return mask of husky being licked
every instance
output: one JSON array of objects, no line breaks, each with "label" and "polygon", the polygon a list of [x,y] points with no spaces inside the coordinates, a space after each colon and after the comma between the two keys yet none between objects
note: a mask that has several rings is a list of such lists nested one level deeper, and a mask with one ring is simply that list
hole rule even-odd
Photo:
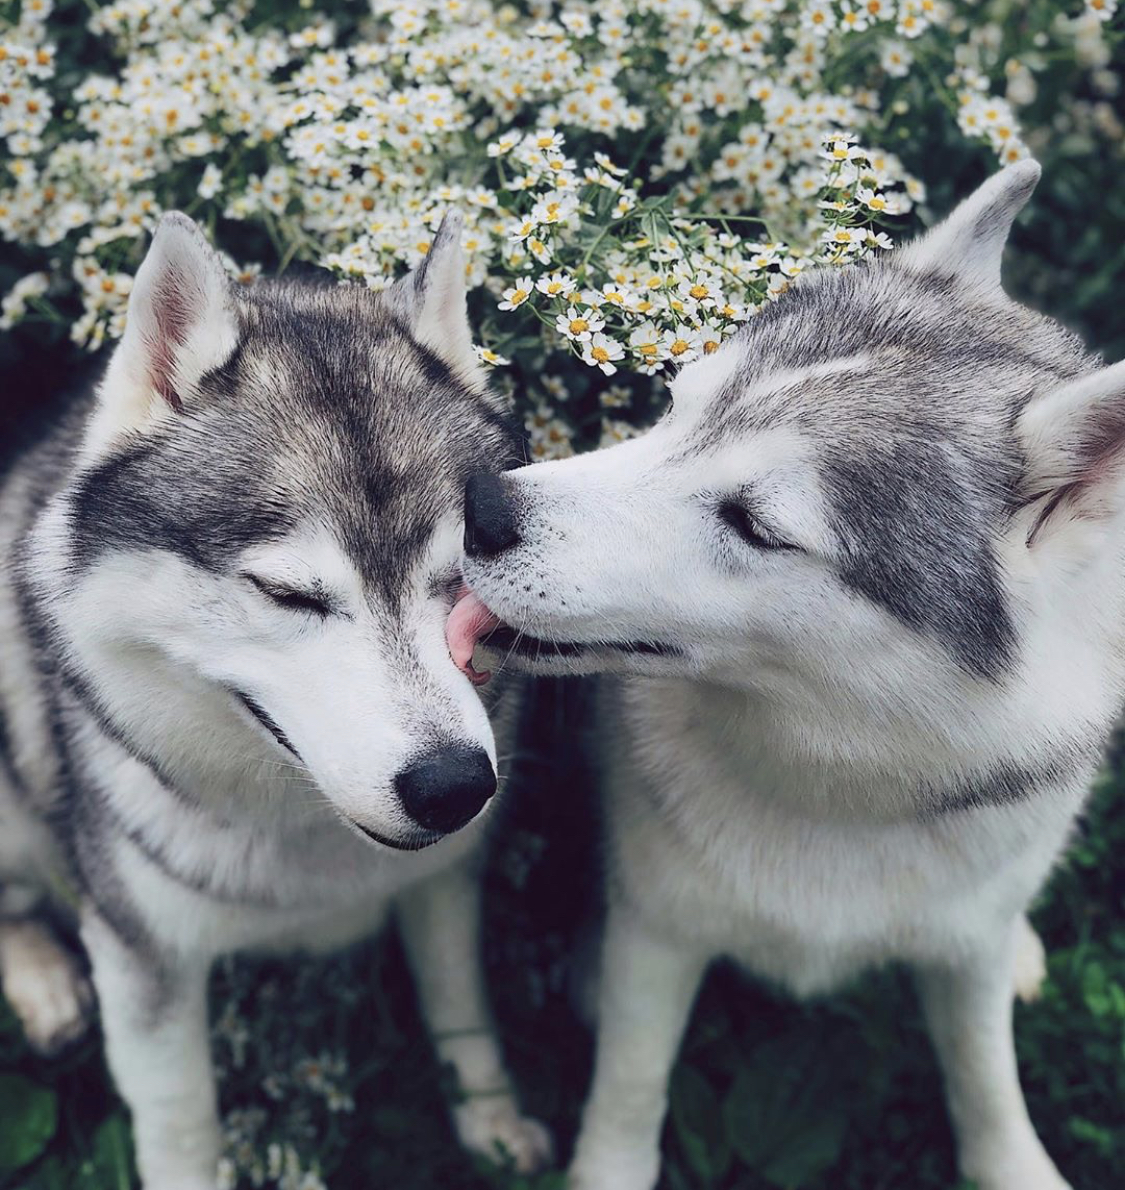
[{"label": "husky being licked", "polygon": [[983,1190],[1062,1190],[1065,1184],[1034,1133],[1019,1086],[1011,1028],[1012,994],[1035,992],[1043,972],[1042,948],[1023,915],[1064,846],[1125,693],[1125,365],[1104,368],[1062,327],[1011,302],[1000,289],[1000,257],[1012,220],[1033,190],[1040,169],[1027,161],[998,174],[922,240],[883,261],[811,273],[720,349],[675,378],[672,408],[650,433],[605,451],[469,482],[465,576],[476,594],[456,605],[448,631],[459,662],[499,619],[521,634],[509,644],[536,669],[645,675],[608,686],[604,697],[610,911],[604,944],[597,1067],[572,1168],[572,1190],[649,1190],[657,1180],[667,1078],[703,971],[721,953],[802,995],[825,991],[870,965],[897,959],[912,965],[943,1073],[963,1171]]},{"label": "husky being licked", "polygon": [[112,1070],[133,1117],[138,1162],[146,1190],[214,1190],[219,1141],[206,1012],[207,971],[216,955],[249,947],[334,947],[376,929],[394,901],[425,1012],[468,1097],[454,1113],[464,1143],[491,1156],[498,1141],[527,1169],[547,1156],[546,1133],[517,1112],[488,1018],[479,963],[475,854],[496,782],[496,751],[485,705],[450,661],[442,628],[458,591],[463,483],[472,472],[506,466],[515,449],[504,418],[476,368],[466,316],[459,221],[446,219],[422,267],[380,296],[352,287],[265,283],[249,291],[233,286],[197,227],[182,215],[165,215],[135,282],[125,335],[95,393],[78,397],[65,420],[16,461],[0,492],[0,978],[34,1043],[49,1049],[80,1030],[91,996],[77,967],[35,913],[50,880],[75,890]]}]

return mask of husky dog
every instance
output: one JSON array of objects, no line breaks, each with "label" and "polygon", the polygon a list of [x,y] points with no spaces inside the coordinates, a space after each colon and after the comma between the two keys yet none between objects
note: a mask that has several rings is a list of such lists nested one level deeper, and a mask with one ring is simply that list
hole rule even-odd
[{"label": "husky dog", "polygon": [[667,1079],[702,973],[722,953],[802,996],[826,991],[868,966],[898,959],[912,966],[944,1075],[962,1170],[984,1190],[1060,1190],[1066,1185],[1034,1133],[1019,1086],[1011,1027],[1013,992],[1033,995],[1044,973],[1043,950],[1024,913],[1061,853],[1125,694],[1125,364],[1106,369],[1060,326],[1011,302],[1000,289],[1000,257],[1011,223],[1037,183],[1039,166],[1025,161],[994,176],[935,230],[886,261],[812,272],[713,355],[684,368],[672,386],[674,405],[650,433],[602,452],[469,482],[465,576],[475,594],[455,607],[448,633],[458,661],[500,620],[522,635],[514,647],[539,669],[645,675],[620,683],[608,699],[609,914],[603,952],[597,1066],[572,1167],[573,1190],[649,1190],[657,1179]]},{"label": "husky dog", "polygon": [[249,291],[231,284],[197,226],[178,213],[163,217],[131,293],[126,333],[98,387],[13,468],[0,494],[0,909],[0,978],[32,1041],[48,1049],[79,1032],[92,998],[79,968],[35,911],[44,891],[73,889],[113,1075],[133,1115],[137,1159],[146,1190],[214,1190],[220,1139],[207,1027],[207,973],[216,955],[247,948],[333,947],[375,930],[394,903],[430,1027],[467,1096],[454,1115],[462,1142],[492,1156],[500,1144],[526,1169],[546,1158],[546,1132],[517,1111],[488,1017],[478,953],[478,891],[472,868],[495,783],[496,750],[485,705],[450,661],[442,629],[459,587],[462,491],[469,474],[514,458],[513,437],[474,360],[466,313],[459,221],[447,218],[422,266],[380,297],[358,287],[267,282]]}]

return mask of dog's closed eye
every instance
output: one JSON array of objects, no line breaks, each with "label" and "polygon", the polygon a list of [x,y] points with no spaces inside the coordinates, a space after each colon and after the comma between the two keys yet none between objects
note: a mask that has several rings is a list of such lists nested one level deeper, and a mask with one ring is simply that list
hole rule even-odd
[{"label": "dog's closed eye", "polygon": [[247,572],[243,572],[242,576],[275,605],[294,611],[309,613],[325,618],[334,613],[335,607],[324,592],[298,589],[276,581]]},{"label": "dog's closed eye", "polygon": [[762,523],[753,513],[737,500],[728,499],[720,502],[717,508],[717,514],[722,522],[735,532],[747,544],[759,550],[797,550],[796,546],[779,537]]}]

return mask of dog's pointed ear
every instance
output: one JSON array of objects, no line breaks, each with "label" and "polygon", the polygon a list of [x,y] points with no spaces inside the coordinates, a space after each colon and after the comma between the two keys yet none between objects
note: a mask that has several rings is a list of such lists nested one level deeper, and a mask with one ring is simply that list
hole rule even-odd
[{"label": "dog's pointed ear", "polygon": [[920,271],[947,274],[984,288],[999,288],[1001,278],[1001,257],[1015,218],[1027,202],[1041,175],[1041,168],[1035,160],[1026,159],[1001,170],[990,178],[956,208],[948,218],[902,251],[899,260],[904,266]]},{"label": "dog's pointed ear", "polygon": [[468,317],[465,278],[466,267],[461,242],[463,220],[459,212],[451,211],[445,215],[422,263],[384,292],[383,299],[401,320],[405,322],[415,339],[437,355],[463,380],[473,388],[482,389],[486,384],[484,372],[473,349],[472,335]]},{"label": "dog's pointed ear", "polygon": [[135,277],[129,300],[124,333],[99,389],[99,405],[89,429],[88,448],[94,451],[131,431],[139,431],[165,420],[189,406],[202,376],[226,362],[238,344],[239,326],[232,283],[219,257],[196,224],[185,215],[173,211],[162,216],[147,253]]},{"label": "dog's pointed ear", "polygon": [[125,331],[120,348],[136,381],[146,384],[174,410],[181,411],[202,375],[226,362],[237,343],[238,327],[232,283],[219,257],[196,224],[182,213],[172,212],[162,216],[148,252],[135,277],[128,308]]},{"label": "dog's pointed ear", "polygon": [[1028,545],[1049,536],[1058,526],[1078,519],[1090,526],[1108,521],[1125,510],[1125,361],[1072,380],[1052,391],[1032,399],[1020,414],[1015,427],[1025,461],[1022,493],[1035,514],[1028,533]]}]

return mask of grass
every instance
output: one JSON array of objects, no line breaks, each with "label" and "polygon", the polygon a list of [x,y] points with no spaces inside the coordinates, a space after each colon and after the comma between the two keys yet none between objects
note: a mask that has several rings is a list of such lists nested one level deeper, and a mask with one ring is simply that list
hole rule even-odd
[{"label": "grass", "polygon": [[[801,1007],[721,965],[706,983],[672,1084],[662,1190],[947,1190],[957,1184],[938,1077],[906,977],[895,971],[876,973],[845,994]],[[217,971],[214,1014],[227,1014],[216,1041],[225,1105],[263,1159],[271,1139],[287,1138],[334,1190],[562,1190],[558,1172],[530,1179],[464,1157],[452,1138],[444,1109],[443,1074],[429,1048],[397,942],[391,936],[327,962],[236,962]],[[575,704],[570,689],[546,691],[529,730],[527,755],[488,878],[489,970],[505,1042],[528,1109],[554,1126],[564,1156],[572,1141],[590,1064],[591,1040],[568,1006],[566,961],[597,902],[589,776],[579,756],[552,757],[545,740],[575,730]],[[1043,1139],[1076,1190],[1115,1190],[1125,1184],[1125,834],[1122,767],[1111,767],[1095,791],[1083,828],[1033,915],[1050,952],[1050,980],[1039,1003],[1017,1008],[1017,1039],[1030,1110]],[[55,1062],[28,1053],[7,1010],[0,1006],[0,1186],[29,1190],[126,1190],[133,1185],[127,1119],[108,1082],[96,1036]],[[351,1111],[330,1111],[323,1096],[292,1073],[324,1055],[346,1054],[347,1070],[334,1079],[355,1102]]]}]

